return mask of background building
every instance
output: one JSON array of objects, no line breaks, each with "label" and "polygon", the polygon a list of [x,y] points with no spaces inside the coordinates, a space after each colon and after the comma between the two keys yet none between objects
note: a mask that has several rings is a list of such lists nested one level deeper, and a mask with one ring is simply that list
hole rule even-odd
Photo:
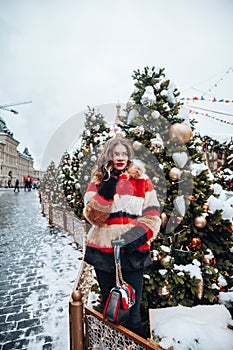
[{"label": "background building", "polygon": [[8,187],[8,181],[11,180],[11,186],[13,186],[15,182],[16,178],[18,178],[21,186],[23,186],[23,180],[24,176],[30,175],[35,180],[43,176],[43,172],[38,170],[34,170],[34,161],[26,146],[23,153],[19,152],[17,148],[20,142],[13,138],[13,134],[7,127],[5,122],[0,115],[0,187]]}]

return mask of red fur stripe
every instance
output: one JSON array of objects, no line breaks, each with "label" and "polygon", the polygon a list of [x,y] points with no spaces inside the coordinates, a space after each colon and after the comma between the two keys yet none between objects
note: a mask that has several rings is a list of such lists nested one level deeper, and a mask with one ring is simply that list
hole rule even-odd
[{"label": "red fur stripe", "polygon": [[96,183],[91,182],[90,184],[89,182],[86,192],[92,191],[90,192],[97,192],[97,191],[99,187],[99,185],[94,184]]},{"label": "red fur stripe", "polygon": [[106,220],[106,224],[110,225],[119,224],[128,224],[130,223],[135,224],[135,219],[126,217],[121,216],[123,217],[111,218],[109,218]]},{"label": "red fur stripe", "polygon": [[102,206],[108,206],[112,204],[113,200],[114,199],[108,200],[106,199],[102,196],[98,194],[95,194],[93,198],[95,200]]},{"label": "red fur stripe", "polygon": [[159,216],[160,218],[160,214],[156,209],[153,209],[149,210],[144,210],[143,215],[144,216],[150,215],[150,216],[154,215],[155,216]]}]

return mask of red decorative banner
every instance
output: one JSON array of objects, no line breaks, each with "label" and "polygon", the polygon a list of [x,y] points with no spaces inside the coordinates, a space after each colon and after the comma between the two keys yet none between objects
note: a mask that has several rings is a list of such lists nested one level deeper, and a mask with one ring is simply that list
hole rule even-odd
[{"label": "red decorative banner", "polygon": [[233,127],[233,122],[230,122],[226,120],[218,118],[209,114],[210,113],[203,113],[195,111],[191,109],[189,110],[189,114],[199,114],[207,117],[218,121],[225,124],[232,125]]},{"label": "red decorative banner", "polygon": [[207,99],[202,96],[201,97],[197,97],[189,98],[191,97],[184,98],[180,98],[180,100],[191,101],[202,101],[213,102],[228,103],[233,103],[233,100],[225,99],[219,99],[219,100],[214,97],[213,99]]}]

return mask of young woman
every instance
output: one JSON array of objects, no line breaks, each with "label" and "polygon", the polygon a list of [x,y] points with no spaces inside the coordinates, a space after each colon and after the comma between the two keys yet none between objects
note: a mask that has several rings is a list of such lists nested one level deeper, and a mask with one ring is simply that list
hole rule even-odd
[{"label": "young woman", "polygon": [[151,262],[150,253],[150,241],[156,237],[159,231],[161,222],[159,211],[159,205],[156,193],[151,181],[141,168],[132,162],[133,152],[131,145],[125,138],[114,138],[107,141],[101,154],[97,162],[97,166],[93,173],[92,180],[88,187],[84,197],[85,206],[84,210],[84,214],[87,220],[93,225],[88,233],[87,240],[87,246],[84,259],[88,263],[94,266],[95,271],[102,295],[103,307],[105,303],[110,291],[116,284],[115,277],[115,264],[113,250],[114,240],[121,238],[121,264],[124,280],[133,286],[136,292],[136,304],[131,308],[130,317],[125,326],[136,333],[141,336],[146,336],[141,324],[140,307],[140,301],[142,293],[142,288],[144,267],[148,266]]}]

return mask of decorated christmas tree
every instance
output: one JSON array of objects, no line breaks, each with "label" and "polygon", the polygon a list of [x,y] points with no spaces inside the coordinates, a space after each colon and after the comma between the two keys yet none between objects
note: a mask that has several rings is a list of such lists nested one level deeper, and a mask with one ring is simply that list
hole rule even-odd
[{"label": "decorated christmas tree", "polygon": [[63,181],[61,176],[63,167],[64,167],[67,162],[67,159],[69,159],[69,153],[65,152],[60,161],[60,162],[57,167],[55,163],[56,162],[52,161],[51,162],[47,168],[46,172],[45,172],[41,182],[40,189],[43,194],[44,200],[46,200],[52,204],[54,206],[56,206],[66,210],[70,208],[69,207],[63,189]]},{"label": "decorated christmas tree", "polygon": [[97,158],[106,140],[111,137],[110,130],[106,125],[104,117],[101,113],[96,113],[95,110],[89,107],[85,115],[86,118],[84,126],[84,130],[80,138],[79,145],[73,155],[72,159],[67,158],[67,162],[64,165],[62,170],[63,176],[63,186],[65,194],[69,204],[79,218],[82,219],[83,217],[82,213],[83,209],[83,196],[88,183],[90,182],[92,169],[96,163]]},{"label": "decorated christmas tree", "polygon": [[143,71],[135,71],[133,77],[135,84],[135,90],[126,106],[126,115],[122,117],[119,126],[126,135],[132,142],[136,160],[142,164],[155,185],[161,206],[162,227],[157,238],[152,244],[153,264],[146,270],[143,300],[144,309],[175,306],[181,304],[189,307],[199,304],[211,304],[218,303],[221,292],[229,291],[232,287],[232,209],[227,208],[224,214],[224,208],[217,208],[212,204],[219,196],[214,179],[207,165],[203,150],[203,143],[199,135],[195,133],[195,121],[189,121],[189,116],[178,99],[179,93],[176,87],[165,75],[163,67],[158,69],[146,67]]},{"label": "decorated christmas tree", "polygon": [[[135,89],[126,105],[125,113],[120,118],[117,131],[131,140],[135,153],[135,161],[142,165],[155,186],[160,204],[162,223],[158,237],[151,244],[153,263],[145,272],[142,306],[146,315],[148,308],[158,308],[182,305],[191,307],[200,304],[215,304],[224,300],[223,295],[232,289],[232,255],[233,209],[231,204],[226,202],[222,188],[216,181],[209,168],[205,157],[203,140],[195,130],[195,120],[189,120],[189,115],[178,98],[179,92],[174,84],[165,75],[163,68],[156,69],[146,67],[143,71],[138,70],[134,72]],[[77,149],[74,153],[72,159],[67,155],[66,161],[62,169],[64,190],[69,203],[77,215],[82,219],[83,201],[83,195],[91,176],[91,172],[104,143],[109,138],[113,136],[106,124],[102,115],[97,113],[94,109],[88,108],[84,129]]]},{"label": "decorated christmas tree", "polygon": [[230,142],[225,145],[224,146],[223,156],[222,163],[216,170],[214,174],[216,182],[220,184],[224,190],[233,192],[233,141],[231,140]]},{"label": "decorated christmas tree", "polygon": [[51,162],[47,168],[47,169],[42,179],[41,184],[41,191],[43,192],[43,196],[46,197],[47,200],[52,203],[56,203],[57,202],[58,186],[57,182],[58,170],[56,166],[54,161],[51,161]]},{"label": "decorated christmas tree", "polygon": [[[68,193],[64,192],[63,184],[63,180],[65,176],[63,173],[63,169],[66,173],[67,170],[67,177],[69,177],[69,173],[70,157],[69,153],[66,150],[62,156],[57,168],[57,174],[54,185],[54,190],[56,194],[56,198],[54,204],[55,204],[61,208],[67,210],[71,209],[68,203],[67,199]],[[73,179],[71,179],[70,183],[73,184]]]}]

